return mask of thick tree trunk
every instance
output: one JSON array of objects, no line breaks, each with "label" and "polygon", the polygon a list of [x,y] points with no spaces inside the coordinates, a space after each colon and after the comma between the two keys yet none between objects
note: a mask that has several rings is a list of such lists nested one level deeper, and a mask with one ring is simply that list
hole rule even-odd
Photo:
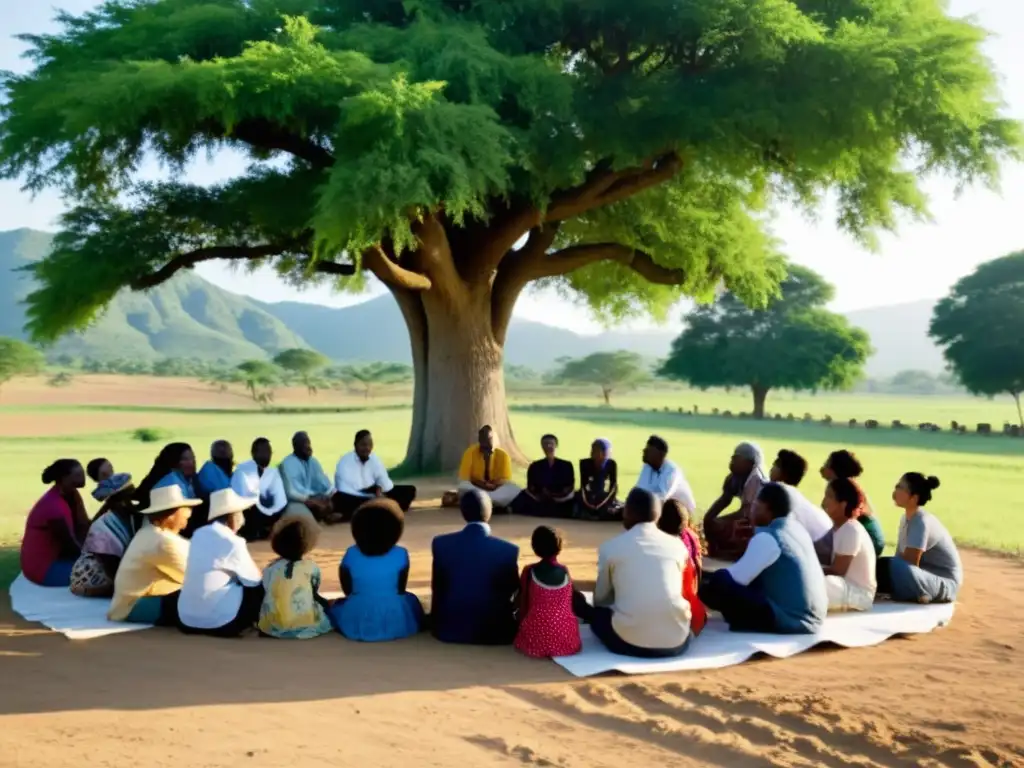
[{"label": "thick tree trunk", "polygon": [[765,416],[765,405],[768,392],[768,388],[760,385],[752,385],[753,401],[753,417],[757,419],[763,419]]},{"label": "thick tree trunk", "polygon": [[403,470],[414,473],[455,472],[463,453],[476,439],[481,426],[489,425],[494,429],[498,446],[509,452],[514,462],[521,464],[527,460],[516,445],[508,414],[503,373],[503,349],[493,334],[491,322],[491,290],[486,285],[469,294],[466,301],[454,303],[431,291],[417,293],[401,291],[395,293],[410,333],[415,380],[414,385],[413,421]]}]

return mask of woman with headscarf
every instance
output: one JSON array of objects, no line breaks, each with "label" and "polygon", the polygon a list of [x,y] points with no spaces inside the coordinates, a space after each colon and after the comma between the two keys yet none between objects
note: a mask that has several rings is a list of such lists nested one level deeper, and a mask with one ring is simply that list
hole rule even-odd
[{"label": "woman with headscarf", "polygon": [[[743,553],[750,539],[753,535],[752,508],[763,486],[768,483],[763,454],[759,446],[751,442],[743,442],[736,447],[729,463],[729,473],[724,481],[721,495],[709,508],[704,517],[704,532],[708,547],[708,552],[711,557],[736,561]],[[737,511],[727,514],[721,514],[738,498],[741,505]]]},{"label": "woman with headscarf", "polygon": [[593,442],[590,457],[579,461],[581,488],[578,494],[574,516],[578,519],[597,521],[622,521],[622,504],[617,499],[617,466],[612,456],[612,445],[608,439],[600,438]]},{"label": "woman with headscarf", "polygon": [[103,504],[95,517],[83,544],[82,551],[71,572],[70,592],[82,597],[112,597],[116,573],[129,544],[142,525],[142,517],[136,513],[132,497],[135,490],[130,473],[118,473],[101,480],[92,495]]},{"label": "woman with headscarf", "polygon": [[23,574],[31,582],[44,587],[68,587],[73,567],[81,552],[81,544],[88,532],[90,523],[79,490],[85,486],[86,480],[85,470],[79,462],[73,459],[59,459],[42,472],[42,483],[52,485],[38,501],[28,515],[20,551],[20,563]]}]

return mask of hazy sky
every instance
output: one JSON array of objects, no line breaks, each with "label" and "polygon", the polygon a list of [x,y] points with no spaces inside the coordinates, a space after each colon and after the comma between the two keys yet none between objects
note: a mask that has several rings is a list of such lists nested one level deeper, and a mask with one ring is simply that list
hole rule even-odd
[{"label": "hazy sky", "polygon": [[[780,210],[774,228],[792,259],[823,274],[837,289],[836,309],[841,311],[940,297],[954,281],[984,261],[1024,247],[1024,232],[1017,217],[1024,213],[1024,166],[1005,167],[999,194],[975,187],[956,197],[951,183],[942,179],[929,179],[924,186],[931,200],[932,224],[905,223],[897,236],[884,236],[879,253],[868,253],[834,227],[834,211],[824,208],[813,222],[791,209]],[[974,16],[992,35],[985,48],[1001,77],[1008,114],[1024,120],[1024,0],[950,0],[951,12],[957,16]],[[24,71],[28,65],[20,58],[25,46],[6,34],[51,31],[55,7],[78,13],[97,4],[92,0],[0,0],[0,17],[5,36],[0,39],[0,70]],[[336,294],[326,289],[299,291],[282,284],[272,273],[245,276],[244,284],[226,267],[206,263],[198,272],[220,286],[267,301],[293,300],[340,305],[363,299]],[[22,227],[52,230],[63,207],[59,198],[49,193],[32,199],[13,182],[0,182],[0,231]],[[583,331],[599,329],[587,312],[550,295],[536,293],[520,299],[517,315]],[[199,163],[190,174],[195,181],[205,182],[235,175],[244,167],[237,157],[221,156],[213,164]],[[159,175],[159,168],[147,168],[147,175]]]}]

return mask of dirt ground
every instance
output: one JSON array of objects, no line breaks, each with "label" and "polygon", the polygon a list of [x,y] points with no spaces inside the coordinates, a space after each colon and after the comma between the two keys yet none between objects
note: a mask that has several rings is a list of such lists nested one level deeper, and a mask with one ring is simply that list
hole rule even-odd
[{"label": "dirt ground", "polygon": [[[525,659],[510,649],[450,647],[423,636],[390,644],[360,645],[335,636],[292,642],[249,637],[235,641],[184,637],[171,630],[150,630],[86,642],[72,642],[13,617],[6,597],[0,598],[0,766],[163,766],[280,768],[284,766],[562,766],[566,768],[621,768],[626,765],[705,766],[951,766],[1024,765],[1024,677],[1021,672],[1024,613],[1024,568],[1019,560],[967,552],[967,583],[952,626],[929,635],[889,641],[875,648],[815,651],[786,660],[762,660],[715,672],[576,680],[551,662]],[[456,512],[420,509],[410,514],[403,543],[413,556],[410,588],[429,600],[430,539],[458,527]],[[569,544],[563,559],[584,588],[593,585],[596,545],[617,531],[615,526],[566,523]],[[337,589],[336,565],[351,540],[345,527],[326,531],[315,554],[332,590]],[[532,522],[502,518],[494,522],[495,533],[515,540],[528,552]],[[253,548],[262,563],[271,559],[266,544]]]}]

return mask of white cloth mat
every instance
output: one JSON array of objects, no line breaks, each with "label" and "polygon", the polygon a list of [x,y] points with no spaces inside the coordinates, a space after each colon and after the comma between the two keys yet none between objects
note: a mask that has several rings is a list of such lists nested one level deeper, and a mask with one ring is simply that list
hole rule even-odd
[{"label": "white cloth mat", "polygon": [[713,669],[740,664],[761,652],[780,659],[800,653],[820,644],[829,642],[845,647],[860,647],[876,645],[895,635],[927,633],[947,624],[952,618],[955,606],[951,604],[931,605],[914,605],[878,602],[870,612],[834,614],[827,618],[820,632],[814,635],[780,635],[730,632],[721,618],[710,618],[705,628],[682,656],[669,659],[638,659],[611,653],[594,637],[587,626],[580,627],[584,647],[578,655],[554,658],[555,662],[578,678],[616,671],[627,674],[645,674]]},{"label": "white cloth mat", "polygon": [[13,610],[27,620],[41,623],[50,629],[60,633],[73,640],[85,640],[119,633],[149,629],[152,625],[108,621],[106,617],[111,600],[102,598],[86,598],[72,595],[67,587],[43,587],[30,582],[20,573],[10,587],[10,596]]}]

